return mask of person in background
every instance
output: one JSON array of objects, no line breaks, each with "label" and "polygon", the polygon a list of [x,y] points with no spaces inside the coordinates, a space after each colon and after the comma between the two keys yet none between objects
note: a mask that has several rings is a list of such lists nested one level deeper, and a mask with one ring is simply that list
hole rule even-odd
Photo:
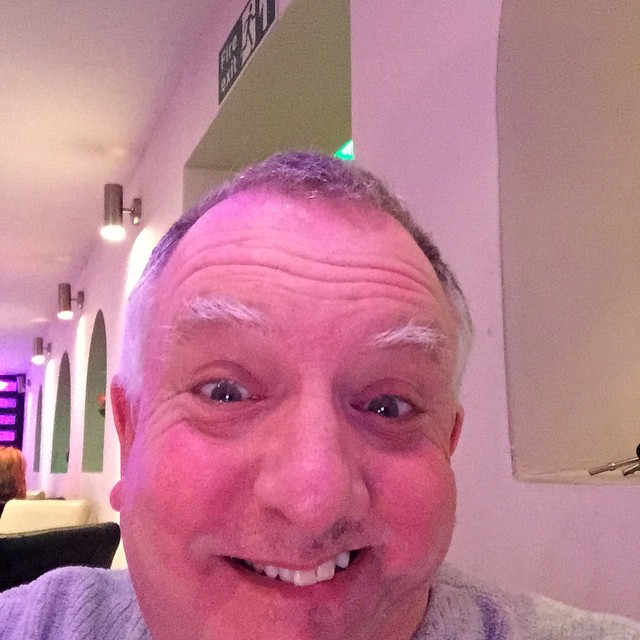
[{"label": "person in background", "polygon": [[0,517],[4,509],[5,503],[14,498],[22,499],[26,498],[26,461],[21,451],[13,447],[8,447],[0,446]]},{"label": "person in background", "polygon": [[317,153],[282,153],[248,168],[177,221],[161,240],[129,300],[120,368],[111,388],[111,402],[121,446],[121,479],[112,490],[111,503],[119,512],[129,571],[120,572],[83,568],[64,568],[0,595],[0,639],[277,640],[640,640],[640,624],[614,616],[586,613],[532,594],[516,596],[473,582],[443,564],[454,529],[456,494],[451,462],[464,420],[458,392],[471,337],[471,321],[460,286],[434,244],[378,179],[352,165]]}]

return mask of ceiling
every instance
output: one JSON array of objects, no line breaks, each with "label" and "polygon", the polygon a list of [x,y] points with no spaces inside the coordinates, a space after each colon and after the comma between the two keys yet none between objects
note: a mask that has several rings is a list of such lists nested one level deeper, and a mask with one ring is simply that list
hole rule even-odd
[{"label": "ceiling", "polygon": [[28,0],[2,3],[0,26],[0,263],[0,373],[26,373],[35,336],[44,334],[56,311],[57,283],[67,281],[82,267],[99,239],[104,183],[124,181],[145,144],[163,105],[175,84],[192,45],[215,18],[215,3],[210,0],[122,0],[54,2],[50,0]]}]

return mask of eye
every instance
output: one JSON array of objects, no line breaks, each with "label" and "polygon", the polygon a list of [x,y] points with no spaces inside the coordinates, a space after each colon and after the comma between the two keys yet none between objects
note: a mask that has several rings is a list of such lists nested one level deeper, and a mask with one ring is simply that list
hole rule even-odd
[{"label": "eye", "polygon": [[205,384],[198,388],[198,392],[215,402],[224,403],[228,403],[239,402],[250,399],[252,397],[250,393],[245,387],[238,383],[230,380],[222,379]]},{"label": "eye", "polygon": [[401,418],[406,416],[415,410],[414,406],[399,396],[391,395],[380,395],[370,401],[363,407],[365,411],[371,412],[386,418]]}]

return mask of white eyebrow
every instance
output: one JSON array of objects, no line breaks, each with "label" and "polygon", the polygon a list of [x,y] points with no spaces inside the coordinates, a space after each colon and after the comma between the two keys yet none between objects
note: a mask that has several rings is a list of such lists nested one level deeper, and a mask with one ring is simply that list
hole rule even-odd
[{"label": "white eyebrow", "polygon": [[[268,324],[265,315],[257,309],[236,300],[230,298],[199,296],[187,302],[181,320],[175,328],[179,334],[194,324],[205,322],[232,324],[236,323],[253,325],[262,328],[266,328]],[[446,341],[444,335],[437,325],[421,324],[411,320],[405,324],[374,334],[369,341],[373,346],[382,348],[395,346],[416,345],[423,347],[428,352],[442,351]]]},{"label": "white eyebrow", "polygon": [[387,330],[372,336],[371,343],[377,347],[385,347],[411,345],[416,345],[421,346],[428,351],[432,351],[442,346],[445,341],[445,337],[441,330],[435,325],[429,325],[419,324],[412,320],[401,326]]},{"label": "white eyebrow", "polygon": [[217,323],[235,323],[255,325],[261,327],[266,327],[267,322],[263,313],[239,301],[229,298],[206,296],[199,296],[186,303],[179,325],[189,325],[203,321]]}]

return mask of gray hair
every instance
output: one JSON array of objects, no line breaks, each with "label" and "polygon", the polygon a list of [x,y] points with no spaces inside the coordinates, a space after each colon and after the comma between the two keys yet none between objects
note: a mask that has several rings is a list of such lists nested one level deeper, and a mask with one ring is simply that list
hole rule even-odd
[{"label": "gray hair", "polygon": [[454,373],[454,390],[458,390],[471,343],[472,323],[463,293],[452,271],[442,259],[439,251],[427,233],[418,227],[408,212],[379,179],[352,163],[318,153],[293,151],[275,154],[260,163],[247,167],[180,217],[162,238],[153,251],[139,282],[130,294],[126,314],[119,378],[128,395],[134,399],[139,398],[142,385],[142,359],[144,334],[149,325],[149,313],[153,305],[157,281],[179,242],[199,218],[220,202],[238,193],[250,190],[265,190],[301,198],[321,198],[361,203],[386,212],[394,218],[408,231],[431,264],[443,289],[457,324],[456,366]]}]

